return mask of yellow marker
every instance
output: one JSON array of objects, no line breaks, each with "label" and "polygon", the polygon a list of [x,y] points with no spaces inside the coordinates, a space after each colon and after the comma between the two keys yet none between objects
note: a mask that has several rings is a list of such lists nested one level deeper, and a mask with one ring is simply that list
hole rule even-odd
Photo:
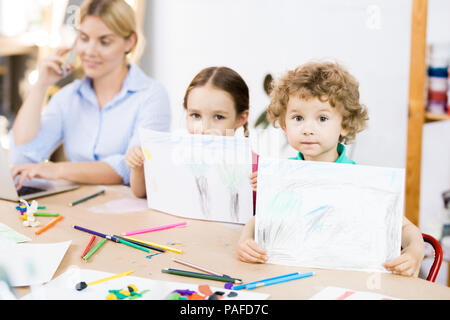
[{"label": "yellow marker", "polygon": [[143,149],[143,151],[147,159],[147,160],[151,160],[152,157],[150,153],[147,149]]},{"label": "yellow marker", "polygon": [[167,250],[178,253],[182,254],[182,250],[158,244],[150,242],[145,241],[140,239],[132,238],[134,237],[123,236],[123,238],[131,240],[145,244],[159,248]]},{"label": "yellow marker", "polygon": [[130,274],[134,272],[134,270],[132,270],[112,276],[102,279],[98,280],[88,283],[84,282],[84,281],[79,283],[75,286],[76,290],[80,291],[83,290],[89,286],[90,286],[104,282],[118,278],[129,275]]},{"label": "yellow marker", "polygon": [[126,276],[134,272],[134,270],[132,270],[119,274],[113,276],[98,280],[91,282],[87,284],[89,286],[97,284],[111,280],[125,276]]}]

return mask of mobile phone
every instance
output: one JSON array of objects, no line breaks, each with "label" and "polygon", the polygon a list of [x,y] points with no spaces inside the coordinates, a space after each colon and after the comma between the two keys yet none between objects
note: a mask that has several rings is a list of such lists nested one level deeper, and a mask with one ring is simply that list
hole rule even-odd
[{"label": "mobile phone", "polygon": [[[66,60],[68,64],[72,65],[74,61],[76,56],[76,52],[75,48],[72,48],[67,55],[67,56]],[[62,68],[63,77],[66,77],[67,75],[68,70],[64,65]]]}]

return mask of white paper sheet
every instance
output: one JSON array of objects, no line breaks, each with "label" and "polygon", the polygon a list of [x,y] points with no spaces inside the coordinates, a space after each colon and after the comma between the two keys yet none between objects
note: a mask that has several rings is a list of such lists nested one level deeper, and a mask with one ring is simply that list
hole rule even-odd
[{"label": "white paper sheet", "polygon": [[100,205],[91,207],[88,210],[95,213],[119,214],[123,213],[145,211],[143,210],[148,210],[147,202],[145,199],[141,199],[129,197],[125,197],[127,198],[123,198],[112,200]]},{"label": "white paper sheet", "polygon": [[258,172],[258,186],[255,227],[255,241],[268,251],[269,263],[309,267],[387,272],[381,265],[385,262],[399,256],[401,248],[401,231],[404,196],[404,169],[398,169],[334,163],[291,160],[277,160],[260,157]]},{"label": "white paper sheet", "polygon": [[157,132],[145,129],[140,129],[141,144],[146,158],[144,166],[148,204],[150,208],[175,215],[188,218],[237,223],[245,224],[252,215],[252,193],[249,177],[251,173],[251,152],[248,138],[201,135],[175,134]]},{"label": "white paper sheet", "polygon": [[[82,281],[87,283],[114,275],[115,274],[94,270],[75,268],[71,268],[63,274],[40,288],[34,294],[33,292],[23,297],[24,300],[39,299],[62,300],[105,300],[108,294],[108,290],[121,290],[132,284],[136,286],[139,292],[146,290],[151,290],[138,299],[149,300],[164,300],[174,290],[189,290],[199,292],[198,286],[205,283],[183,283],[154,280],[130,275],[94,285],[88,287],[81,291],[75,289],[76,284]],[[210,286],[212,292],[219,291],[225,292],[222,300],[263,300],[268,298],[269,294],[260,293],[243,290],[235,291],[239,294],[235,297],[227,297],[227,294],[231,291],[223,288]]]},{"label": "white paper sheet", "polygon": [[389,296],[377,293],[366,291],[357,291],[350,289],[343,288],[337,287],[326,287],[316,294],[308,300],[398,300],[400,299]]},{"label": "white paper sheet", "polygon": [[14,287],[26,286],[45,283],[51,280],[65,254],[71,243],[71,241],[57,243],[37,244],[17,244],[4,241],[0,243],[0,266],[4,268],[11,284]]},{"label": "white paper sheet", "polygon": [[2,223],[0,223],[0,241],[13,241],[16,243],[21,243],[31,241],[31,238],[28,237],[18,232],[6,225]]}]

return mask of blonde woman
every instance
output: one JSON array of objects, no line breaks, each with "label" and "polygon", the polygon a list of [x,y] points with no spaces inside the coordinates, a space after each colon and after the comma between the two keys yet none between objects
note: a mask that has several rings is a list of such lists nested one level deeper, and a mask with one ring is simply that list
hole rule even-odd
[{"label": "blonde woman", "polygon": [[[64,68],[71,68],[63,58],[71,48],[61,48],[40,64],[39,79],[20,109],[10,133],[11,149],[9,153],[11,162],[16,165],[11,169],[13,177],[18,176],[17,189],[21,187],[25,179],[39,178],[52,179],[62,179],[84,184],[129,184],[130,169],[125,163],[125,156],[128,150],[139,143],[137,131],[139,127],[162,131],[170,131],[170,111],[167,92],[161,84],[145,75],[139,67],[128,62],[128,56],[136,47],[138,39],[134,11],[124,0],[88,0],[83,2],[80,11],[78,31],[75,48],[85,75],[82,80],[77,80],[63,88],[52,97],[42,113],[42,108],[47,88],[62,77]],[[52,152],[63,141],[68,162],[53,163],[46,161]]]}]

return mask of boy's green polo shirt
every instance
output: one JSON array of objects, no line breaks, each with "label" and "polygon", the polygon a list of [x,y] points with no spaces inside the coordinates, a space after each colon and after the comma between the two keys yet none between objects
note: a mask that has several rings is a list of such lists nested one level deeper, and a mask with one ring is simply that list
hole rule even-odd
[{"label": "boy's green polo shirt", "polygon": [[[339,156],[335,163],[340,163],[357,164],[354,161],[346,157],[346,150],[344,145],[340,143],[338,143],[337,150]],[[297,156],[298,157],[293,157],[288,159],[299,160],[304,160],[303,154],[300,151]]]}]

